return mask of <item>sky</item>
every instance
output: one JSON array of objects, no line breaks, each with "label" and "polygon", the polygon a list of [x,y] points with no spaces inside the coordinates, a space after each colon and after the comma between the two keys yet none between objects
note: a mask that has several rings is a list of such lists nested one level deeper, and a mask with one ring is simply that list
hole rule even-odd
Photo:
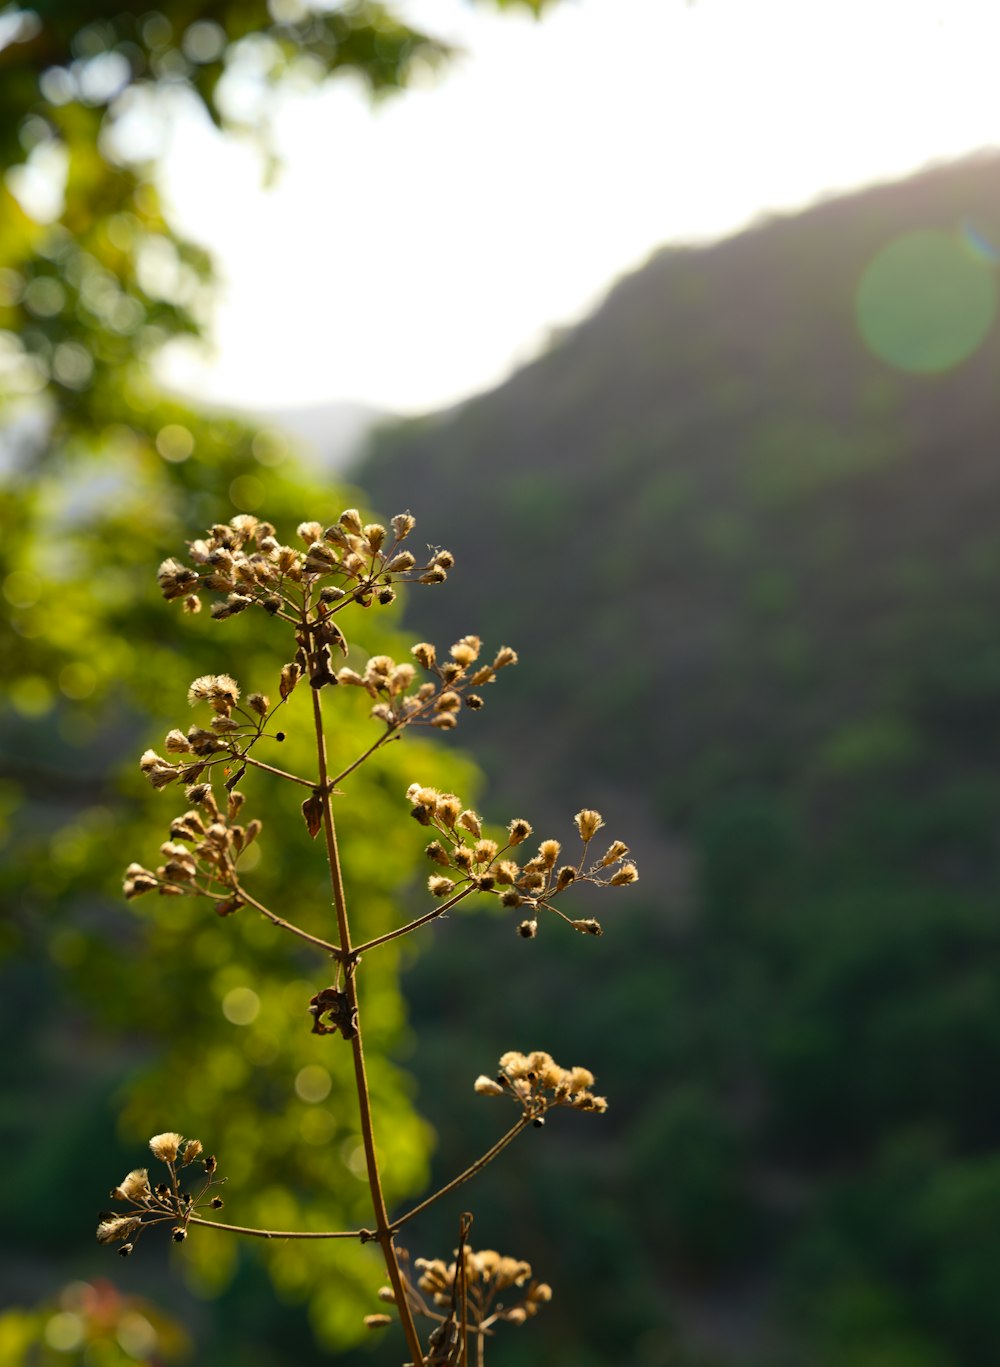
[{"label": "sky", "polygon": [[[184,112],[174,118],[163,183],[176,224],[214,251],[222,278],[211,324],[212,354],[175,350],[164,367],[167,381],[202,401],[259,409],[353,401],[400,413],[431,411],[492,387],[543,348],[548,335],[590,313],[613,283],[665,243],[713,240],[775,211],[788,212],[835,192],[904,175],[930,163],[1000,143],[995,63],[1000,46],[1000,4],[985,0],[566,0],[540,22],[458,0],[404,0],[404,16],[464,49],[444,73],[375,108],[350,78],[272,98],[272,139],[283,168],[267,187],[257,151]],[[260,96],[252,70],[230,80],[232,108]]]}]

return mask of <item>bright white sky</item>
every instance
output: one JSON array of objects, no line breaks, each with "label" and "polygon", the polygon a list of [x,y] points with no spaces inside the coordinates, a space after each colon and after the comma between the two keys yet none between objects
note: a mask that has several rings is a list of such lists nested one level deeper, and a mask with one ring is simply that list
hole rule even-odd
[{"label": "bright white sky", "polygon": [[187,120],[177,127],[165,177],[179,224],[217,253],[224,281],[214,324],[215,356],[173,360],[170,379],[199,398],[259,408],[355,399],[404,413],[433,409],[493,385],[540,348],[549,329],[584,316],[618,277],[663,243],[722,235],[771,210],[797,208],[826,193],[904,174],[926,163],[1000,142],[996,65],[1000,44],[998,0],[609,0],[567,0],[540,23],[455,0],[408,0],[404,14],[467,51],[438,81],[373,109],[350,81],[281,99],[274,133],[285,169],[269,191],[252,152]]}]

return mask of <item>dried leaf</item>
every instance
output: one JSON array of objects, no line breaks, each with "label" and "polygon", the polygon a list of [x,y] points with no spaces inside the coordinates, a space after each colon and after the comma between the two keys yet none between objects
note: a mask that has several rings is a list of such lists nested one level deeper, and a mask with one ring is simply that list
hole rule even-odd
[{"label": "dried leaf", "polygon": [[282,700],[286,700],[294,689],[300,679],[302,671],[301,666],[294,661],[283,666],[280,677],[279,689]]},{"label": "dried leaf", "polygon": [[303,802],[301,810],[311,837],[315,839],[322,826],[323,820],[323,806],[322,797],[320,791],[315,791],[308,799]]},{"label": "dried leaf", "polygon": [[332,1034],[339,1030],[346,1041],[355,1037],[357,1033],[356,1010],[352,1009],[347,994],[331,986],[322,990],[311,999],[309,1009],[314,1018],[312,1033],[321,1034]]}]

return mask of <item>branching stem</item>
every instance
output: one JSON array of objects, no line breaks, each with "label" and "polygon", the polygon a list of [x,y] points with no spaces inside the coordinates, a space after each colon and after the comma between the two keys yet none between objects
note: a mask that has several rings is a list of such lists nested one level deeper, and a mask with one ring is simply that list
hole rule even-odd
[{"label": "branching stem", "polygon": [[[356,1023],[356,1031],[351,1041],[362,1138],[365,1154],[368,1181],[376,1224],[375,1236],[381,1247],[407,1345],[416,1367],[424,1362],[424,1355],[409,1304],[395,1249],[381,1182],[377,1156],[363,1049],[363,1035],[356,988],[356,970],[345,973],[345,990],[350,1011]],[[350,929],[331,802],[325,738],[323,728],[320,689],[312,689],[312,700],[324,830],[334,906],[337,918],[341,952],[346,962],[351,960]]]},{"label": "branching stem", "polygon": [[187,1223],[247,1236],[271,1240],[278,1239],[357,1239],[365,1241],[365,1235],[371,1233],[363,1230],[343,1231],[279,1231],[240,1226],[209,1220],[194,1216],[188,1216]]},{"label": "branching stem", "polygon": [[[245,903],[259,912],[274,925],[323,950],[339,960],[342,956],[342,948],[313,935],[274,913],[250,894],[238,881],[234,890]],[[220,900],[215,895],[212,900]]]},{"label": "branching stem", "polygon": [[531,1123],[531,1117],[522,1115],[511,1129],[485,1153],[466,1169],[443,1187],[394,1222],[392,1229],[396,1230],[441,1198],[454,1190],[475,1175],[490,1162]]},{"label": "branching stem", "polygon": [[350,956],[356,961],[364,952],[405,935],[417,928],[441,916],[475,890],[471,885],[444,903],[421,916],[404,925],[353,948]]}]

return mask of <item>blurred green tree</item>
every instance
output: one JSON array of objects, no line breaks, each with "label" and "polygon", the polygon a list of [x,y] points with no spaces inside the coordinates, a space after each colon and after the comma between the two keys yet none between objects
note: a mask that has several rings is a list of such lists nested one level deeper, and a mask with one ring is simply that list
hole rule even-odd
[{"label": "blurred green tree", "polygon": [[[226,75],[251,51],[270,84],[356,75],[378,98],[404,88],[416,70],[448,59],[448,45],[405,22],[391,3],[309,6],[300,0],[171,3],[161,7],[55,2],[31,10],[14,6],[0,14],[0,574],[0,847],[6,993],[0,1017],[24,1042],[4,1059],[0,1135],[13,1162],[0,1207],[10,1237],[79,1276],[119,1112],[129,1140],[177,1127],[227,1154],[231,1172],[256,1174],[241,1216],[250,1224],[348,1222],[364,1191],[354,1176],[358,1142],[339,1061],[317,1066],[305,1007],[316,988],[294,950],[249,918],[237,928],[238,951],[199,916],[169,900],[136,915],[120,901],[119,865],[158,844],[165,810],[133,769],[151,714],[174,726],[189,678],[228,667],[219,633],[187,632],[182,663],[154,584],[155,564],[205,526],[259,508],[288,534],[303,516],[331,520],[351,495],[312,485],[280,435],[228,417],[201,413],[158,389],[150,366],[166,342],[203,332],[211,300],[212,262],[172,227],[157,191],[155,154],[133,155],[129,131],[135,119],[166,118],[179,94],[199,102],[219,127],[233,128],[224,100]],[[391,747],[358,778],[360,818],[345,816],[346,875],[364,894],[363,935],[385,929],[422,845],[416,830],[388,844],[379,830],[412,779],[411,760]],[[309,1299],[313,1322],[330,1342],[351,1339],[380,1273],[363,1250],[329,1245],[264,1249],[271,1276],[287,1298]],[[422,1186],[431,1139],[403,1071],[383,1061],[371,1076],[393,1197]],[[300,822],[269,822],[271,894],[323,914],[322,869],[300,859]],[[406,1031],[396,963],[388,953],[369,980],[376,1051],[399,1050]],[[274,690],[280,665],[238,620],[228,638],[239,643],[246,687]],[[238,1250],[220,1240],[186,1259],[205,1287],[221,1287],[231,1275]],[[475,775],[455,756],[422,755],[421,779],[471,792]],[[364,649],[400,652],[390,612],[370,626]],[[347,757],[365,745],[364,708],[340,736]],[[24,1287],[24,1299],[51,1293],[52,1284]],[[548,0],[519,0],[538,15]],[[265,127],[241,126],[266,144]],[[293,711],[287,749],[298,747]],[[232,1025],[234,991],[245,1007]]]}]

